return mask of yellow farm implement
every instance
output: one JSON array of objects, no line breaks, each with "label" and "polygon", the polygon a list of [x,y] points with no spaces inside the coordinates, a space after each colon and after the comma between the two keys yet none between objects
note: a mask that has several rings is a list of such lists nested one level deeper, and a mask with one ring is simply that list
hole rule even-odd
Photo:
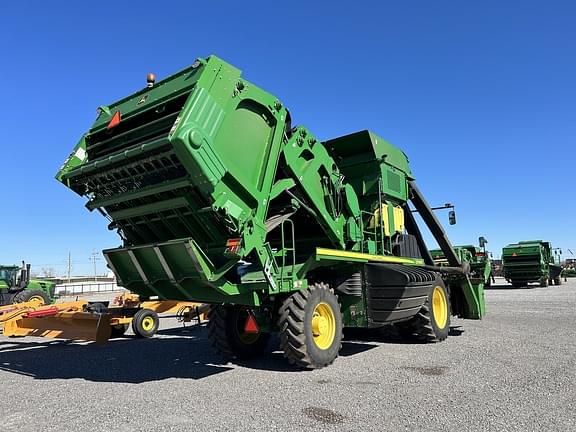
[{"label": "yellow farm implement", "polygon": [[108,339],[122,336],[131,324],[134,334],[138,337],[151,337],[158,331],[160,318],[176,318],[182,322],[190,322],[195,319],[204,320],[209,307],[198,303],[166,300],[140,302],[137,296],[129,294],[116,297],[111,307],[105,302],[92,302],[81,300],[45,305],[36,301],[0,306],[0,323],[4,336],[29,336],[91,341],[104,344]]}]

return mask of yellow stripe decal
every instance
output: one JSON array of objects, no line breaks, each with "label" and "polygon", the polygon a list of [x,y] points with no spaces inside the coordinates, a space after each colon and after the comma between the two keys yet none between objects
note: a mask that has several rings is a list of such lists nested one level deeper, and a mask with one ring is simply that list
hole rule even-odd
[{"label": "yellow stripe decal", "polygon": [[412,264],[421,265],[425,263],[422,259],[391,256],[385,256],[368,254],[356,252],[337,250],[322,248],[316,248],[316,255],[321,256],[341,258],[348,258],[356,260],[372,261],[407,264]]}]

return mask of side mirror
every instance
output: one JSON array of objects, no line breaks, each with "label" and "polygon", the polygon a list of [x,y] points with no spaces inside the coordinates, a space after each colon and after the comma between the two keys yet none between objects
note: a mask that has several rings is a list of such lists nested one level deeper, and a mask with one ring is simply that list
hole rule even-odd
[{"label": "side mirror", "polygon": [[488,242],[482,235],[480,238],[479,236],[479,244],[480,248],[484,248],[485,246]]},{"label": "side mirror", "polygon": [[449,213],[449,224],[451,225],[455,225],[456,223],[456,218],[455,211],[451,210]]}]

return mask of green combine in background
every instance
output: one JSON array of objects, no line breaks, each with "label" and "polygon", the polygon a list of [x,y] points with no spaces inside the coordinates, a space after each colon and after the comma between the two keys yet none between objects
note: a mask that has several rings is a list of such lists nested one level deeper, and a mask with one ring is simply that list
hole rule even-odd
[{"label": "green combine in background", "polygon": [[12,266],[0,265],[0,305],[33,301],[45,304],[49,304],[54,301],[55,287],[55,283],[50,281],[40,280],[30,278],[30,265],[23,262],[21,267],[17,266]]},{"label": "green combine in background", "polygon": [[[394,324],[402,328],[405,335],[424,341],[442,341],[449,335],[450,315],[479,320],[485,313],[483,285],[470,278],[469,266],[463,263],[417,187],[405,154],[372,132],[363,131],[322,142],[306,127],[292,125],[292,115],[277,98],[243,78],[240,71],[213,55],[161,81],[149,74],[147,87],[111,105],[101,106],[95,123],[80,140],[57,175],[57,179],[87,200],[86,208],[103,213],[123,240],[123,247],[103,251],[109,265],[121,285],[145,298],[198,301],[213,304],[208,327],[213,344],[226,358],[253,356],[265,349],[271,332],[280,332],[281,348],[290,363],[316,369],[332,363],[340,351],[343,326],[371,328]],[[446,255],[447,267],[435,265],[409,207],[409,201],[419,213]]]},{"label": "green combine in background", "polygon": [[502,256],[503,274],[507,281],[511,283],[514,287],[522,287],[534,282],[538,282],[542,288],[552,284],[560,285],[562,267],[555,262],[550,242],[539,240],[533,240],[531,241],[521,241],[517,243],[507,245],[502,251]]}]

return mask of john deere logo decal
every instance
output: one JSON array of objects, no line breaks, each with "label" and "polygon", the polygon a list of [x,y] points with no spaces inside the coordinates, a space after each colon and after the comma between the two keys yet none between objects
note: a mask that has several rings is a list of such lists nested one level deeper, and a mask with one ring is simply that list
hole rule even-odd
[{"label": "john deere logo decal", "polygon": [[142,96],[137,103],[137,105],[139,105],[143,103],[147,100],[148,96],[147,94],[146,94]]}]

